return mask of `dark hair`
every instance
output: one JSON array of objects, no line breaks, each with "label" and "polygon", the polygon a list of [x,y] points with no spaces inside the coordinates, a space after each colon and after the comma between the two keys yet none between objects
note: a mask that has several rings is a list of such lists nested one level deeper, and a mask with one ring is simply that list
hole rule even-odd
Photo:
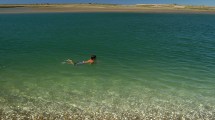
[{"label": "dark hair", "polygon": [[96,55],[91,55],[91,59],[94,60],[96,59]]}]

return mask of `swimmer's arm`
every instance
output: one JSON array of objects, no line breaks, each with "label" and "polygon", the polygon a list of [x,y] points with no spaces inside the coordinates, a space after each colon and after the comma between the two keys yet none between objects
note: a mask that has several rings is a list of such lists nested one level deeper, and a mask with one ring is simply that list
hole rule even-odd
[{"label": "swimmer's arm", "polygon": [[83,61],[84,64],[88,64],[87,63],[91,64],[94,63],[89,60],[86,61]]}]

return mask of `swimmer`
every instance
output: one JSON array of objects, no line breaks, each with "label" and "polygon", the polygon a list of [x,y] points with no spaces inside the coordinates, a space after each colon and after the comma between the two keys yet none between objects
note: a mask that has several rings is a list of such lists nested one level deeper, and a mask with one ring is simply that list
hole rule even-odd
[{"label": "swimmer", "polygon": [[95,63],[96,57],[96,55],[91,55],[91,58],[89,60],[80,62],[74,62],[74,61],[70,59],[66,60],[67,64],[79,65],[82,64],[91,64]]}]

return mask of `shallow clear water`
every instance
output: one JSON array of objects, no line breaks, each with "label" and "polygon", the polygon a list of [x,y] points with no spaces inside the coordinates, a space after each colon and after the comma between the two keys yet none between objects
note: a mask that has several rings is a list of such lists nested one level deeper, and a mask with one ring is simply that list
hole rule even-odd
[{"label": "shallow clear water", "polygon": [[[56,112],[67,111],[74,107],[78,108],[84,111],[99,111],[114,113],[120,113],[124,111],[131,111],[139,113],[153,113],[153,110],[162,111],[173,111],[185,115],[192,111],[197,113],[202,112],[214,116],[215,100],[215,39],[215,15],[205,14],[154,14],[132,13],[49,13],[45,14],[0,14],[0,107],[5,111],[9,111],[14,107],[19,107],[36,112]],[[86,65],[74,66],[60,63],[69,58],[77,61],[88,60],[91,54],[97,54],[97,63],[93,65]]]}]

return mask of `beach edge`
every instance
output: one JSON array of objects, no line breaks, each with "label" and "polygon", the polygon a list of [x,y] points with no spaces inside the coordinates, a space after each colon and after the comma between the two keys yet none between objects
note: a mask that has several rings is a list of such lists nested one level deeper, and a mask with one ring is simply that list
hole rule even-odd
[{"label": "beach edge", "polygon": [[201,6],[191,6],[185,5],[165,4],[146,4],[126,5],[106,4],[3,4],[5,5],[0,4],[0,14],[9,13],[64,13],[85,12],[120,12],[149,13],[200,13],[215,14],[215,7]]}]

